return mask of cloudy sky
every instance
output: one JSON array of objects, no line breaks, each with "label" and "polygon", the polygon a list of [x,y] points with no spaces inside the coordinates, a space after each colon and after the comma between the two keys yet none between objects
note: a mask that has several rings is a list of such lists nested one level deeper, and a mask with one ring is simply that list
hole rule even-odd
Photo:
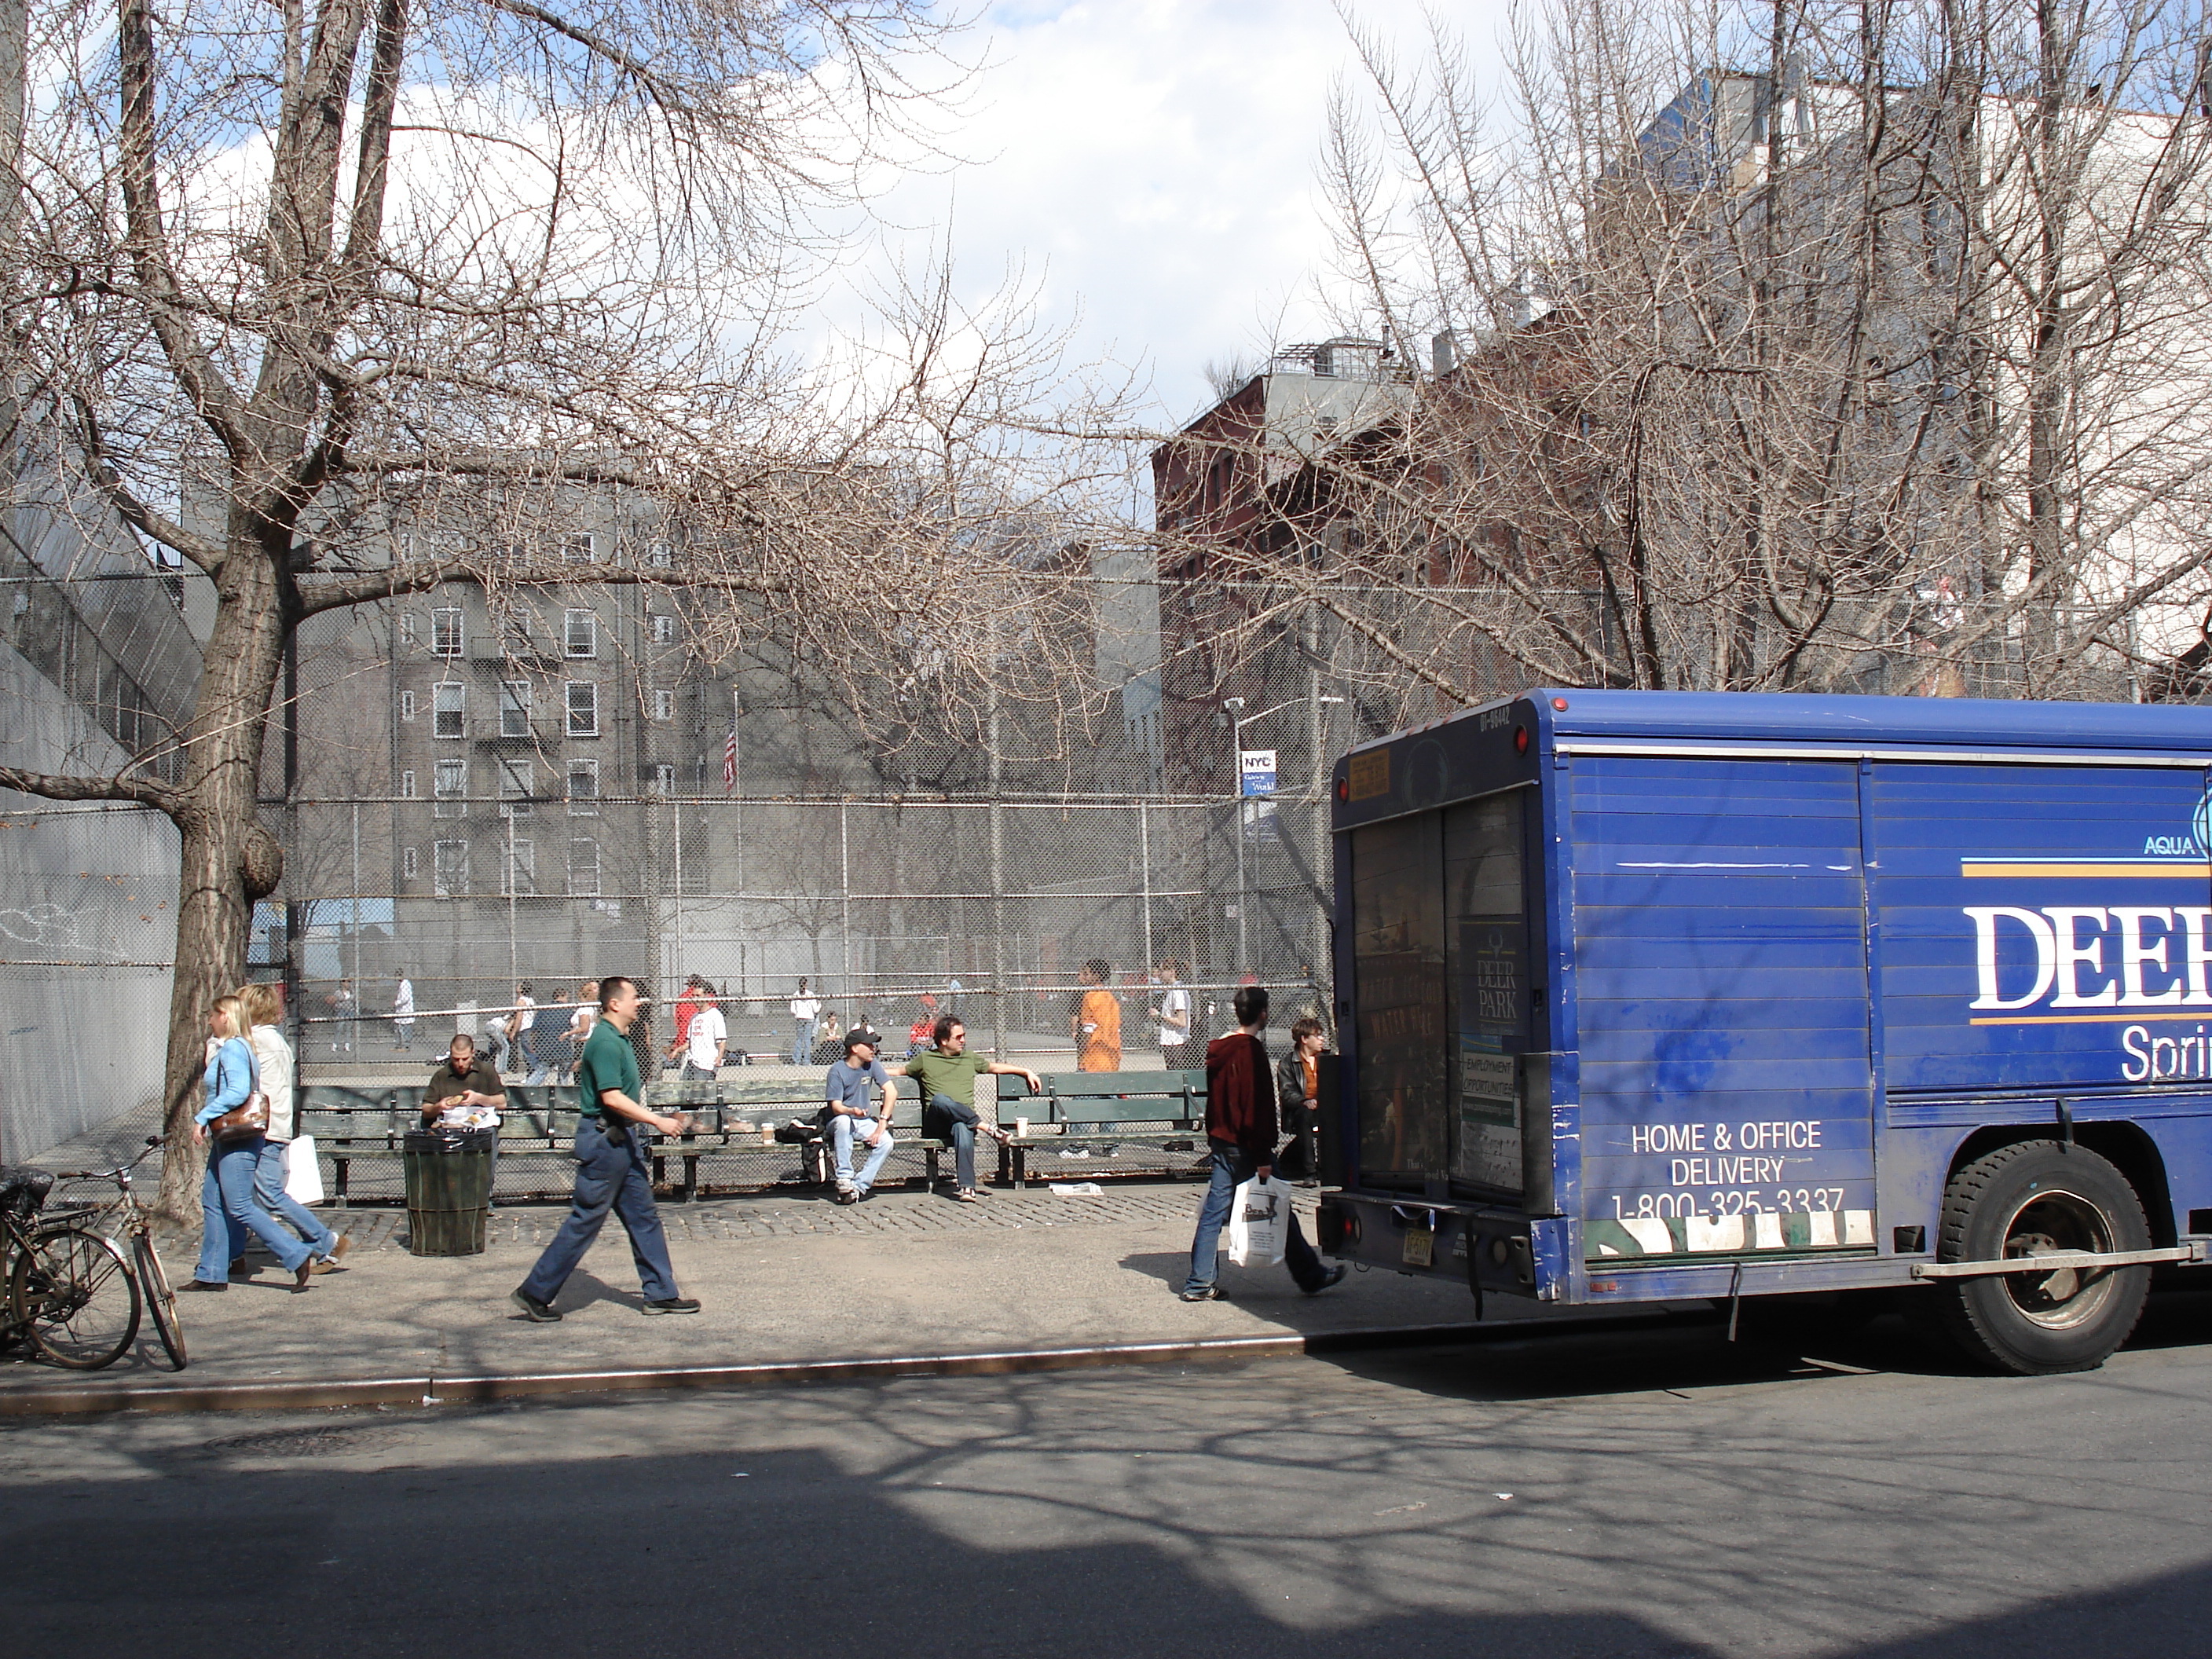
[{"label": "cloudy sky", "polygon": [[[990,59],[954,142],[965,163],[905,181],[881,204],[884,218],[921,233],[949,226],[963,292],[987,293],[1012,264],[1040,283],[1047,316],[1063,325],[1081,319],[1076,349],[1143,370],[1160,417],[1180,422],[1205,405],[1205,364],[1328,331],[1316,284],[1329,254],[1316,172],[1331,78],[1352,68],[1345,29],[1328,0],[1000,0],[983,12],[979,43]],[[1424,28],[1419,0],[1363,0],[1358,14],[1368,25],[1416,50]],[[1504,15],[1504,0],[1460,0],[1447,14],[1453,27],[1486,49]]]}]

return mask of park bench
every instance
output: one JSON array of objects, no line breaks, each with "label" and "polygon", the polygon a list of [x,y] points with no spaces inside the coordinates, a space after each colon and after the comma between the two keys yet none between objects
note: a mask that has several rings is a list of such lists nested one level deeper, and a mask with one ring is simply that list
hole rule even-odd
[{"label": "park bench", "polygon": [[[1082,1148],[1085,1157],[1070,1175],[1113,1174],[1090,1149],[1101,1145],[1150,1148],[1164,1153],[1197,1150],[1203,1139],[1205,1073],[1180,1072],[1044,1074],[1042,1092],[1032,1095],[1020,1077],[998,1075],[997,1121],[1013,1139],[998,1150],[998,1180],[1022,1190],[1031,1176],[1030,1156]],[[794,1119],[811,1120],[823,1103],[818,1076],[780,1079],[656,1080],[646,1085],[647,1102],[659,1111],[690,1113],[693,1128],[682,1137],[653,1137],[649,1143],[654,1185],[685,1200],[698,1194],[701,1161],[717,1152],[770,1151],[775,1130]],[[312,1134],[332,1171],[329,1202],[347,1203],[356,1164],[397,1165],[407,1133],[419,1127],[422,1085],[361,1086],[310,1085],[299,1092],[300,1133]],[[579,1105],[575,1086],[508,1085],[499,1140],[501,1154],[571,1152]],[[900,1078],[892,1127],[901,1146],[923,1155],[926,1182],[933,1188],[944,1177],[940,1162],[951,1142],[921,1135],[922,1108],[914,1079]],[[671,1164],[681,1165],[681,1178],[671,1186]],[[1021,1118],[1028,1119],[1027,1133],[1015,1133]]]},{"label": "park bench", "polygon": [[[1164,1153],[1200,1150],[1205,1139],[1206,1080],[1204,1071],[1056,1073],[1044,1074],[1042,1097],[1028,1097],[1020,1079],[1007,1079],[1034,1109],[1024,1115],[1002,1090],[1000,1121],[1011,1131],[1015,1115],[1029,1116],[1029,1130],[1001,1151],[1001,1176],[1019,1190],[1027,1184],[1031,1154],[1072,1150],[1074,1143],[1143,1146]],[[1104,1172],[1087,1157],[1081,1169],[1066,1172],[1087,1176]]]}]

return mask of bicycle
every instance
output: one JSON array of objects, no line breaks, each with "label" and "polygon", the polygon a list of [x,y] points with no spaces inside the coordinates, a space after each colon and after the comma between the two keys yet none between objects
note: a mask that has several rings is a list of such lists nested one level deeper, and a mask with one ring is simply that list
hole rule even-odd
[{"label": "bicycle", "polygon": [[173,1370],[182,1371],[188,1363],[185,1338],[171,1283],[152,1239],[151,1212],[132,1193],[132,1171],[149,1155],[166,1143],[164,1135],[149,1135],[143,1148],[133,1159],[117,1169],[96,1172],[64,1172],[55,1176],[58,1181],[114,1181],[119,1191],[118,1199],[98,1212],[96,1220],[112,1243],[126,1236],[130,1238],[131,1258],[145,1309],[152,1316],[157,1335]]},{"label": "bicycle", "polygon": [[137,1334],[143,1310],[138,1282],[121,1248],[94,1229],[98,1210],[88,1204],[40,1213],[55,1177],[40,1171],[19,1170],[0,1173],[0,1264],[6,1267],[7,1297],[0,1308],[0,1340],[24,1338],[44,1357],[65,1368],[90,1370],[103,1368],[123,1356]]}]

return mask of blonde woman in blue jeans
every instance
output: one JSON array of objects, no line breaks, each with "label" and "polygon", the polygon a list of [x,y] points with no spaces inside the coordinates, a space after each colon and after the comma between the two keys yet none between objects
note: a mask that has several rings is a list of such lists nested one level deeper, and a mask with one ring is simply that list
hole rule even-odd
[{"label": "blonde woman in blue jeans", "polygon": [[[254,1197],[261,1207],[295,1231],[315,1251],[314,1273],[332,1271],[349,1248],[349,1241],[334,1235],[312,1212],[285,1191],[289,1145],[296,1138],[297,1121],[294,1090],[294,1054],[280,1028],[283,1006],[275,987],[263,982],[241,986],[236,993],[247,1027],[246,1039],[256,1062],[258,1084],[268,1102],[270,1122],[257,1168]],[[243,1225],[233,1220],[228,1225],[231,1271],[238,1271],[246,1237]]]},{"label": "blonde woman in blue jeans", "polygon": [[258,1133],[219,1141],[211,1137],[208,1125],[245,1103],[258,1086],[258,1066],[246,1036],[245,1012],[237,996],[219,997],[209,1012],[209,1030],[216,1044],[204,1078],[206,1102],[196,1115],[191,1133],[194,1144],[208,1149],[207,1171],[203,1184],[204,1235],[200,1262],[188,1290],[218,1291],[228,1289],[232,1224],[260,1237],[301,1289],[308,1285],[315,1252],[286,1230],[256,1201],[254,1188],[265,1138]]}]

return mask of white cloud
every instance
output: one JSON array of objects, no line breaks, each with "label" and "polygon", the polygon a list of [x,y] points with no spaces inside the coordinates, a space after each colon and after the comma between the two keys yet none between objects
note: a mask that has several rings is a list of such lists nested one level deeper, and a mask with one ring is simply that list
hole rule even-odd
[{"label": "white cloud", "polygon": [[[1079,324],[1073,350],[1148,369],[1158,418],[1179,422],[1205,404],[1205,363],[1329,331],[1314,280],[1328,261],[1328,235],[1316,173],[1331,76],[1353,68],[1349,40],[1327,0],[1099,0],[1057,7],[1002,0],[981,21],[991,63],[952,141],[966,163],[903,180],[880,204],[894,246],[951,234],[961,293],[976,299],[999,283],[1010,266],[1025,267],[1052,321]],[[1413,52],[1424,27],[1415,0],[1378,0],[1360,9],[1364,21]],[[1486,48],[1502,0],[1479,0],[1455,9],[1451,23]]]}]

